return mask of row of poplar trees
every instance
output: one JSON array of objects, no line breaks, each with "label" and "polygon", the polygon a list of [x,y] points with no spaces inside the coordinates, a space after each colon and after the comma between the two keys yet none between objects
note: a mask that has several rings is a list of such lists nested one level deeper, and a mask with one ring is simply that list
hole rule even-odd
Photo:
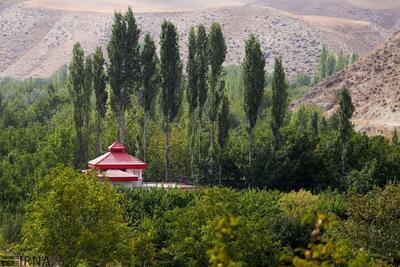
[{"label": "row of poplar trees", "polygon": [[[73,49],[73,57],[69,67],[69,90],[73,101],[77,146],[77,167],[84,167],[88,159],[88,146],[89,124],[91,109],[90,97],[95,91],[96,107],[96,155],[102,151],[101,142],[102,122],[106,113],[107,99],[109,94],[112,109],[118,120],[120,142],[124,142],[126,129],[125,114],[127,109],[132,103],[132,95],[137,94],[138,103],[144,111],[143,134],[143,159],[146,160],[147,130],[148,115],[161,87],[161,106],[165,136],[164,160],[165,164],[165,179],[169,180],[170,159],[169,154],[171,124],[177,116],[181,107],[183,93],[183,67],[179,51],[179,38],[175,24],[165,20],[161,26],[160,45],[160,56],[157,55],[155,42],[149,34],[145,34],[141,50],[139,41],[141,33],[130,7],[125,14],[115,12],[111,38],[107,46],[108,60],[106,64],[101,47],[97,48],[94,54],[84,58],[84,53],[80,44],[76,43]],[[227,49],[222,29],[218,23],[212,23],[208,33],[204,25],[190,28],[188,44],[188,55],[186,67],[186,97],[189,109],[189,116],[191,128],[191,179],[195,176],[195,159],[196,113],[198,116],[198,164],[201,177],[215,177],[218,171],[221,178],[221,161],[228,136],[229,126],[229,101],[224,92],[223,67],[226,57]],[[248,153],[249,165],[251,167],[254,132],[265,85],[265,59],[258,40],[251,34],[245,45],[245,56],[243,63],[245,91],[244,106],[248,123],[249,145]],[[287,102],[287,86],[281,60],[277,58],[272,82],[273,100],[271,127],[276,145],[279,145],[279,130],[282,126]],[[207,117],[210,123],[210,142],[208,154],[203,152],[203,124],[206,102],[209,107]],[[107,92],[107,83],[110,87],[110,93]]]}]

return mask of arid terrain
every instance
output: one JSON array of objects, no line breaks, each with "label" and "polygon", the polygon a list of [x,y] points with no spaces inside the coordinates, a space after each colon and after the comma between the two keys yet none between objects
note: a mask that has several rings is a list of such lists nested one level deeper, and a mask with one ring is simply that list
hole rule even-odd
[{"label": "arid terrain", "polygon": [[132,6],[143,32],[149,32],[158,40],[161,22],[166,18],[176,23],[179,30],[183,59],[186,54],[187,31],[189,27],[202,23],[209,25],[212,21],[219,21],[222,25],[228,46],[227,64],[239,64],[243,56],[244,39],[251,33],[258,35],[261,41],[263,50],[267,58],[267,69],[271,70],[273,59],[278,56],[283,56],[286,69],[290,77],[302,72],[314,73],[320,48],[324,44],[337,53],[341,50],[347,53],[366,54],[390,36],[399,24],[400,10],[397,1],[380,1],[380,6],[371,0],[364,1],[358,0],[301,0],[297,1],[281,0],[208,0],[204,1],[182,0],[120,0],[58,1],[54,0],[0,1],[0,76],[9,76],[17,78],[46,77],[63,64],[68,63],[74,42],[80,41],[87,52],[91,53],[98,44],[105,47],[110,34],[113,14],[114,10],[124,10],[128,5]]},{"label": "arid terrain", "polygon": [[329,114],[335,111],[337,107],[337,97],[342,87],[345,86],[350,90],[356,110],[353,117],[353,121],[357,129],[361,131],[365,131],[369,134],[379,134],[390,135],[394,128],[400,128],[400,33],[399,31],[384,44],[346,69],[330,77],[321,83],[308,93],[293,106],[295,107],[304,104],[313,104],[319,106]]}]

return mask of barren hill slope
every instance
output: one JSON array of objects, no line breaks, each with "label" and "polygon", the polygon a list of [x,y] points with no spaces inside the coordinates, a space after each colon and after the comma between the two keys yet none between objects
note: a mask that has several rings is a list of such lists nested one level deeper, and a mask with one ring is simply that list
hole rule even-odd
[{"label": "barren hill slope", "polygon": [[[110,36],[113,11],[131,3],[136,5],[135,14],[142,31],[149,31],[157,41],[160,31],[160,25],[165,18],[171,20],[177,25],[180,35],[182,59],[186,59],[186,49],[187,35],[189,27],[202,23],[209,25],[214,21],[219,21],[223,28],[228,47],[227,64],[239,64],[243,58],[244,41],[251,32],[259,36],[263,51],[267,59],[267,69],[271,70],[274,57],[283,56],[286,69],[290,78],[301,72],[313,72],[317,64],[317,58],[322,44],[327,44],[330,49],[336,52],[342,50],[347,53],[365,54],[390,35],[391,29],[374,22],[376,20],[358,20],[359,17],[343,19],[327,16],[321,11],[323,16],[317,16],[313,13],[289,13],[269,6],[256,0],[208,0],[204,1],[184,0],[123,0],[81,1],[31,0],[27,1],[19,0],[0,0],[0,76],[9,76],[18,78],[39,77],[46,77],[63,64],[68,63],[71,56],[73,43],[80,41],[87,52],[92,52],[97,45],[105,46]],[[322,10],[327,10],[324,1],[318,7]],[[159,12],[159,10],[187,10],[171,12]],[[317,0],[298,0],[304,2],[311,1],[308,6]],[[259,0],[270,2],[278,0]],[[397,21],[397,17],[393,17],[393,21]]]},{"label": "barren hill slope", "polygon": [[289,12],[299,15],[303,15],[324,16],[332,18],[339,18],[363,21],[367,21],[385,28],[388,29],[395,28],[398,22],[400,15],[400,1],[396,0],[318,0],[256,0],[258,5],[265,5]]},{"label": "barren hill slope", "polygon": [[400,127],[400,32],[397,32],[384,44],[377,49],[346,69],[330,77],[322,82],[293,105],[294,107],[304,104],[314,104],[320,106],[329,114],[333,112],[336,108],[337,98],[341,88],[345,86],[350,90],[356,110],[353,119],[357,129],[372,134],[380,133],[389,134],[396,127]]}]

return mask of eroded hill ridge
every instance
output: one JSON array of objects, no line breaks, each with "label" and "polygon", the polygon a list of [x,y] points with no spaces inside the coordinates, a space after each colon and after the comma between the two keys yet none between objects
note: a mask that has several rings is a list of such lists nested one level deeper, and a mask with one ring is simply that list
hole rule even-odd
[{"label": "eroded hill ridge", "polygon": [[293,104],[293,108],[303,104],[309,104],[316,105],[320,107],[329,114],[335,111],[337,107],[337,98],[341,88],[345,86],[349,89],[356,109],[353,120],[357,130],[365,131],[369,134],[382,134],[389,135],[396,128],[400,128],[400,31],[397,31],[389,40],[372,52],[360,59],[354,64],[328,78],[319,84],[297,102]]},{"label": "eroded hill ridge", "polygon": [[[202,9],[189,11],[154,13],[136,13],[136,17],[142,30],[151,33],[158,41],[160,30],[160,25],[164,19],[169,19],[177,25],[180,35],[181,50],[182,58],[186,59],[186,50],[187,35],[189,27],[202,23],[209,25],[214,21],[219,21],[223,27],[228,47],[227,64],[239,64],[243,58],[244,48],[244,41],[251,32],[259,36],[263,50],[267,59],[267,69],[271,71],[274,58],[282,55],[288,76],[293,78],[296,74],[304,72],[313,73],[317,64],[319,52],[322,44],[327,44],[330,50],[337,52],[341,50],[349,54],[353,52],[363,54],[369,51],[384,40],[393,31],[382,24],[376,23],[368,16],[348,16],[344,19],[323,16],[315,17],[320,11],[306,11],[296,13],[279,6],[272,7],[267,5],[271,0],[238,6]],[[66,10],[42,7],[33,5],[21,0],[14,4],[0,5],[0,76],[9,76],[17,78],[40,77],[46,77],[50,75],[60,66],[69,62],[71,57],[72,47],[75,42],[80,41],[87,52],[93,52],[97,44],[105,47],[110,35],[112,20],[112,12],[95,12]],[[305,6],[313,4],[309,1],[302,0]],[[393,15],[394,24],[398,17]],[[369,21],[359,21],[361,17]],[[352,8],[346,7],[350,12]]]}]

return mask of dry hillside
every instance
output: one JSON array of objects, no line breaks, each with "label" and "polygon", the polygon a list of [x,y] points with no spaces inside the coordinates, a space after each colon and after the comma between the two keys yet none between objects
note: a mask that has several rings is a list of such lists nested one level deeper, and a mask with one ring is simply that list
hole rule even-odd
[{"label": "dry hillside", "polygon": [[299,101],[293,105],[294,107],[304,104],[314,104],[320,106],[330,115],[336,108],[337,97],[342,87],[345,86],[350,90],[356,110],[354,116],[354,122],[358,130],[365,131],[370,134],[389,134],[393,131],[394,127],[400,127],[400,32],[396,32],[389,40],[374,51],[362,58],[355,64],[350,66],[346,69],[328,78],[308,93]]},{"label": "dry hillside", "polygon": [[[228,47],[227,64],[238,64],[242,61],[244,41],[251,32],[259,36],[267,61],[267,69],[271,69],[274,57],[283,56],[286,69],[290,77],[302,72],[312,73],[315,69],[321,44],[327,44],[331,50],[338,52],[342,50],[348,53],[356,52],[363,55],[375,47],[389,36],[393,30],[392,26],[399,20],[397,15],[388,20],[386,11],[365,9],[364,16],[358,15],[359,6],[347,4],[341,6],[343,12],[337,10],[329,16],[327,10],[333,2],[346,0],[298,0],[292,6],[302,3],[302,12],[288,9],[284,4],[286,0],[208,0],[204,1],[184,0],[146,0],[90,1],[22,0],[0,0],[0,76],[9,76],[19,78],[48,76],[61,65],[69,62],[73,44],[79,40],[87,52],[92,52],[97,45],[105,47],[110,35],[112,20],[112,14],[115,9],[121,10],[128,4],[133,6],[138,21],[143,31],[148,31],[158,40],[162,20],[169,19],[176,23],[181,36],[182,57],[186,59],[186,43],[188,28],[199,23],[209,24],[214,21],[218,21],[222,24]],[[335,13],[353,14],[357,15],[332,17]],[[397,8],[390,11],[397,14]],[[322,1],[317,6],[314,1]]]}]

